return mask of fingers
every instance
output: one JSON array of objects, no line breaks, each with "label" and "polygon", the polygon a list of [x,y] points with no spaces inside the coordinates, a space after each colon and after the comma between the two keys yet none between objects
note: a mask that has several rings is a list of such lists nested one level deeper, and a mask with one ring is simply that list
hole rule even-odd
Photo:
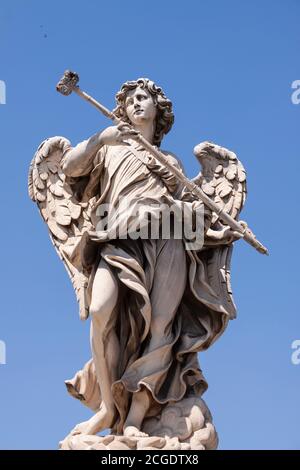
[{"label": "fingers", "polygon": [[121,121],[118,125],[117,127],[123,138],[124,137],[136,136],[140,133],[132,127],[129,123]]},{"label": "fingers", "polygon": [[224,243],[229,244],[233,243],[233,242],[238,240],[243,237],[243,234],[237,231],[233,230],[228,226],[225,227],[225,228],[221,230],[221,239]]},{"label": "fingers", "polygon": [[135,139],[139,134],[139,132],[132,128],[127,124],[125,125],[126,124],[119,126],[118,127],[119,134],[117,139],[119,143],[121,143],[125,145],[130,145],[129,143],[124,140],[129,139]]},{"label": "fingers", "polygon": [[226,238],[229,237],[232,233],[232,232],[229,226],[226,226],[222,231],[222,238]]},{"label": "fingers", "polygon": [[117,125],[118,132],[119,130],[121,133],[134,131],[134,130],[130,124],[126,122],[122,121]]},{"label": "fingers", "polygon": [[232,231],[232,235],[235,239],[239,239],[243,237],[243,234],[239,232],[235,231]]},{"label": "fingers", "polygon": [[124,121],[120,121],[117,126],[118,130],[120,130],[120,131],[124,128],[132,129],[131,128],[130,123]]},{"label": "fingers", "polygon": [[140,133],[134,130],[130,131],[126,130],[123,131],[121,131],[120,134],[122,137],[123,138],[128,138],[132,137],[133,138],[138,136],[139,134]]}]

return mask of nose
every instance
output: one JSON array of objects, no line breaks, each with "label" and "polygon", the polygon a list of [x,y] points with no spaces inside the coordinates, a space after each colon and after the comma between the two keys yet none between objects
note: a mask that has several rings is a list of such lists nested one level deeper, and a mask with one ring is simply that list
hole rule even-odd
[{"label": "nose", "polygon": [[135,96],[134,101],[134,108],[137,109],[140,107],[140,103]]}]

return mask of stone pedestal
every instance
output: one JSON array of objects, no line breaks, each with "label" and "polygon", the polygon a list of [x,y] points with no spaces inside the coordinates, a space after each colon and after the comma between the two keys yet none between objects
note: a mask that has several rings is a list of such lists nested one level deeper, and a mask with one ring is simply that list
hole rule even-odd
[{"label": "stone pedestal", "polygon": [[218,444],[218,436],[212,421],[212,416],[206,404],[201,398],[194,397],[184,399],[180,402],[166,405],[159,417],[145,419],[142,430],[148,437],[133,438],[120,435],[108,435],[103,437],[95,435],[83,435],[67,436],[60,444],[60,449],[65,450],[137,450],[141,449],[146,450],[209,450],[216,449]]}]

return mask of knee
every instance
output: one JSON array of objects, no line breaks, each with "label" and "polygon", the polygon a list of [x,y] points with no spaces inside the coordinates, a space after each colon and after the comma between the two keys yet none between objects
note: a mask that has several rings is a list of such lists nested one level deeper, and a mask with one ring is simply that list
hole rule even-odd
[{"label": "knee", "polygon": [[107,325],[112,313],[113,308],[110,302],[109,301],[103,302],[92,302],[89,310],[92,321],[94,323],[97,325],[97,329],[104,330]]}]

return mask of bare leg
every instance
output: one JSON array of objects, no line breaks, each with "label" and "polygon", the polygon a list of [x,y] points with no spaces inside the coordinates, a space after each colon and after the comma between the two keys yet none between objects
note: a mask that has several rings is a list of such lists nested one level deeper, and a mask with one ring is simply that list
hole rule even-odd
[{"label": "bare leg", "polygon": [[127,416],[125,425],[124,426],[124,435],[128,437],[144,437],[149,435],[140,431],[144,418],[148,410],[150,402],[149,392],[145,389],[135,394],[133,394],[131,407]]},{"label": "bare leg", "polygon": [[[172,328],[172,322],[182,298],[186,284],[187,273],[186,264],[186,255],[182,240],[160,240],[161,249],[157,261],[156,265],[154,282],[150,296],[152,309],[152,314],[150,331],[151,335],[150,342],[145,353],[146,354],[169,342]],[[124,435],[137,436],[141,435],[140,431],[143,420],[148,410],[150,402],[148,393],[145,389],[133,395],[132,403],[124,426]],[[176,276],[176,282],[174,282],[174,276]]]},{"label": "bare leg", "polygon": [[72,433],[95,434],[103,429],[111,427],[115,414],[115,409],[111,391],[111,385],[117,378],[117,370],[119,359],[119,343],[114,328],[114,310],[116,306],[118,298],[118,283],[113,273],[105,261],[101,260],[94,279],[91,304],[90,308],[91,322],[91,345],[96,372],[97,377],[101,393],[102,401],[100,409],[91,419],[76,426]]}]

